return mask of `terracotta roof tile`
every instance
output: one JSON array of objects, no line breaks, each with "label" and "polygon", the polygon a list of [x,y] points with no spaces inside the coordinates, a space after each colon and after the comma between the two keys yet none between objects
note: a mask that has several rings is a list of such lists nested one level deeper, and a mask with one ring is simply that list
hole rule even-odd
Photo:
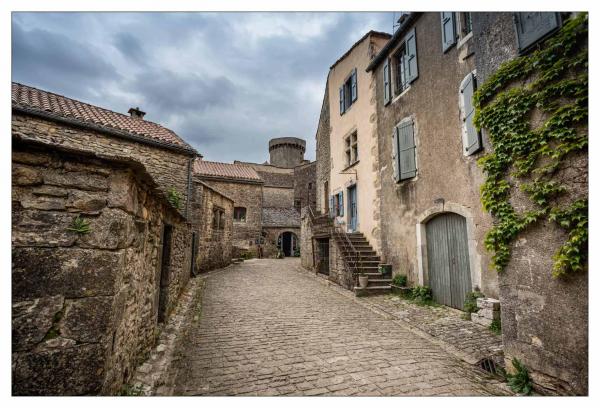
[{"label": "terracotta roof tile", "polygon": [[194,163],[194,173],[200,176],[216,177],[230,179],[253,181],[258,182],[262,182],[262,180],[256,171],[251,167],[246,165],[215,162],[198,159],[196,159]]},{"label": "terracotta roof tile", "polygon": [[35,111],[40,111],[86,123],[97,125],[122,131],[162,144],[173,146],[187,150],[194,151],[192,147],[171,130],[160,125],[146,120],[115,112],[39,89],[12,82],[12,107],[20,107]]}]

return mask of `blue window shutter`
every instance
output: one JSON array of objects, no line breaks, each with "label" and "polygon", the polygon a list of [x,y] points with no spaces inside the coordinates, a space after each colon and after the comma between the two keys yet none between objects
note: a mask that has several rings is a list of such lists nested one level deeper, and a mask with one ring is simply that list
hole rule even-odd
[{"label": "blue window shutter", "polygon": [[356,101],[357,97],[357,70],[355,67],[352,72],[351,81],[351,90],[352,102]]},{"label": "blue window shutter", "polygon": [[399,157],[398,150],[399,152],[398,145],[399,140],[398,133],[398,128],[394,127],[392,138],[392,157],[393,177],[395,182],[400,182],[399,167]]},{"label": "blue window shutter", "polygon": [[417,50],[416,41],[416,35],[414,27],[413,29],[409,31],[405,38],[406,60],[407,83],[412,83],[418,76]]},{"label": "blue window shutter", "polygon": [[334,202],[334,198],[335,197],[331,196],[329,198],[329,214],[332,219],[335,213]]},{"label": "blue window shutter", "polygon": [[340,192],[338,197],[338,211],[340,216],[343,216],[344,214],[344,205],[343,196],[343,192]]},{"label": "blue window shutter", "polygon": [[444,52],[445,52],[456,43],[456,35],[455,12],[440,12],[441,18],[442,42],[442,47]]},{"label": "blue window shutter", "polygon": [[521,52],[525,50],[529,47],[534,44],[559,27],[560,23],[560,17],[558,13],[550,12],[519,12],[514,14],[515,25],[516,27],[519,51]]},{"label": "blue window shutter", "polygon": [[344,92],[344,86],[341,86],[339,90],[340,104],[340,115],[342,115],[345,111]]},{"label": "blue window shutter", "polygon": [[384,101],[384,105],[386,105],[390,103],[391,97],[391,89],[390,72],[390,68],[389,59],[386,58],[384,62],[383,69],[383,83]]},{"label": "blue window shutter", "polygon": [[482,146],[480,134],[475,127],[473,123],[474,113],[474,107],[472,102],[472,98],[476,87],[476,79],[473,73],[469,73],[463,80],[460,87],[460,95],[463,102],[463,145],[466,155],[470,155],[480,150]]},{"label": "blue window shutter", "polygon": [[415,152],[416,148],[414,140],[414,127],[412,119],[398,125],[399,153],[399,166],[400,180],[411,178],[416,176],[416,163]]}]

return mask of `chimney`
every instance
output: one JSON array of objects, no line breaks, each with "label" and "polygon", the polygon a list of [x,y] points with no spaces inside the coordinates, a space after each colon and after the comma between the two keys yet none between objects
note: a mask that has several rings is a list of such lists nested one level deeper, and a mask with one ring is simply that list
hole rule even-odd
[{"label": "chimney", "polygon": [[143,119],[143,118],[146,113],[140,110],[139,107],[135,107],[137,108],[130,108],[128,111],[128,112],[132,118],[136,118]]}]

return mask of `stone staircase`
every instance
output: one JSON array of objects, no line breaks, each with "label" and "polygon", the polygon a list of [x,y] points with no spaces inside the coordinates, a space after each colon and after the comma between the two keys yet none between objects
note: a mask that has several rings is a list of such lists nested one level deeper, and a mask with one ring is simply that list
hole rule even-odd
[{"label": "stone staircase", "polygon": [[352,247],[359,253],[359,261],[357,267],[358,270],[364,272],[369,278],[367,288],[361,288],[355,285],[353,289],[356,296],[364,296],[391,293],[391,276],[386,276],[378,271],[378,266],[381,262],[380,256],[374,250],[369,243],[366,237],[361,232],[347,233],[346,235],[352,245],[351,247],[345,239],[335,238],[342,251],[342,256],[351,258],[354,254]]}]

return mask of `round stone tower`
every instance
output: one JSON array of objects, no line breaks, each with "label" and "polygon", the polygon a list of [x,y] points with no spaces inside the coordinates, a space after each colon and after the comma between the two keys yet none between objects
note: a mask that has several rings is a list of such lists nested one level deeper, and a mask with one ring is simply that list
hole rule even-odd
[{"label": "round stone tower", "polygon": [[305,140],[293,137],[284,137],[282,138],[274,138],[269,141],[270,164],[278,167],[289,168],[295,167],[303,163],[306,144]]}]

